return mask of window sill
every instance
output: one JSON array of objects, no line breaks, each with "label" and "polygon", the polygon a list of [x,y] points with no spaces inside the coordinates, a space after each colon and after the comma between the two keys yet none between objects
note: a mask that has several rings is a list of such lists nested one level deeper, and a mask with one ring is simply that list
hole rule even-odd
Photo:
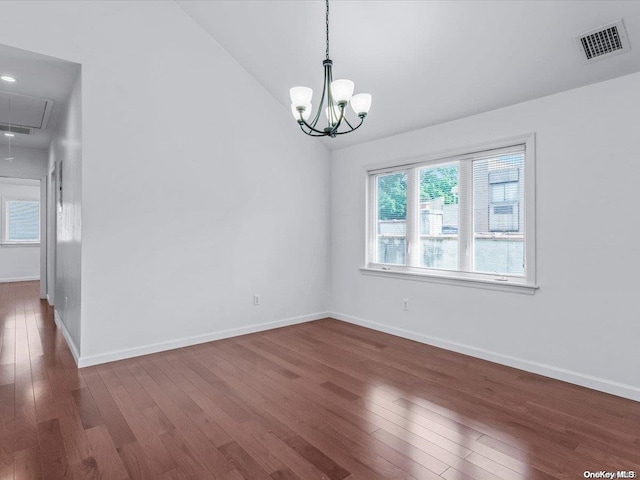
[{"label": "window sill", "polygon": [[444,274],[420,273],[396,270],[388,270],[377,267],[360,267],[361,273],[365,275],[378,276],[405,280],[422,281],[444,284],[469,287],[523,294],[533,295],[539,287],[534,285],[489,279],[480,278],[462,277]]},{"label": "window sill", "polygon": [[8,242],[2,242],[4,243],[0,243],[0,247],[40,247],[40,243],[26,243]]}]

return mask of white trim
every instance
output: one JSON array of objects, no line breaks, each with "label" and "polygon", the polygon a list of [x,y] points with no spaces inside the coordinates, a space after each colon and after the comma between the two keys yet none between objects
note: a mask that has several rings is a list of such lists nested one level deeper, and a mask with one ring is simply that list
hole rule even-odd
[{"label": "white trim", "polygon": [[[418,193],[420,185],[419,172],[417,168],[407,170],[406,197],[406,212],[405,221],[406,229],[405,233],[406,237],[406,262],[408,266],[418,266],[420,258],[420,240],[419,217],[420,202]],[[375,244],[377,248],[377,241]]]},{"label": "white trim", "polygon": [[532,132],[490,142],[475,144],[464,147],[457,148],[407,157],[399,159],[392,159],[377,163],[363,166],[364,171],[368,174],[375,173],[381,173],[386,170],[391,171],[402,169],[406,167],[413,167],[448,161],[455,161],[466,158],[477,157],[477,153],[482,153],[501,150],[520,145],[527,144],[531,140],[535,140],[535,134]]},{"label": "white trim", "polygon": [[362,260],[365,265],[368,261],[368,259],[376,258],[377,240],[376,230],[372,227],[376,225],[378,214],[378,207],[377,198],[378,194],[376,177],[366,174],[365,190],[366,194],[365,198],[365,223],[366,243]]},{"label": "white trim", "polygon": [[40,276],[35,276],[31,277],[26,277],[6,278],[0,278],[0,283],[7,283],[20,282],[35,281],[40,280]]},{"label": "white trim", "polygon": [[0,247],[39,247],[41,246],[40,242],[0,242]]},{"label": "white trim", "polygon": [[448,271],[442,274],[432,273],[433,269],[423,272],[400,270],[392,270],[396,266],[390,265],[391,266],[359,267],[361,274],[405,280],[421,281],[452,285],[519,293],[533,295],[540,286],[521,283],[514,283],[515,277],[502,276],[500,280],[488,278],[479,278],[480,273],[476,276],[462,276],[466,272],[452,272],[447,276]]},{"label": "white trim", "polygon": [[536,180],[536,160],[535,133],[532,133],[525,143],[525,163],[524,167],[525,173],[525,260],[525,268],[527,280],[530,284],[536,284],[537,280],[536,265],[537,267],[536,244],[537,233],[536,226],[536,191],[537,187]]},{"label": "white trim", "polygon": [[53,303],[49,294],[48,292],[45,297],[47,301],[50,306],[54,306],[54,303]]},{"label": "white trim", "polygon": [[459,270],[468,272],[473,269],[473,260],[474,256],[473,251],[474,246],[473,237],[473,217],[474,213],[473,204],[473,164],[470,162],[459,162],[458,205],[458,246]]},{"label": "white trim", "polygon": [[66,341],[69,347],[76,364],[79,366],[81,359],[77,348],[73,340],[71,335],[63,321],[57,309],[54,309],[54,320],[57,327],[61,330]]},{"label": "white trim", "polygon": [[123,350],[114,351],[96,355],[80,357],[77,363],[79,368],[91,366],[114,361],[185,347],[227,338],[274,329],[296,324],[304,323],[325,318],[328,316],[327,312],[320,312],[318,313],[288,318],[286,319],[252,325],[244,327],[235,328],[174,340],[146,345]]},{"label": "white trim", "polygon": [[464,344],[429,336],[415,332],[362,319],[354,316],[329,311],[328,316],[343,321],[386,333],[474,357],[552,378],[562,381],[626,398],[640,402],[640,387],[622,383],[545,364],[507,355]]},{"label": "white trim", "polygon": [[47,194],[46,175],[40,178],[39,186],[40,188],[40,237],[42,245],[40,251],[40,298],[42,299],[46,298],[46,283],[47,275],[46,268],[47,246],[46,238],[47,239],[46,231],[47,227],[46,217],[47,211]]}]

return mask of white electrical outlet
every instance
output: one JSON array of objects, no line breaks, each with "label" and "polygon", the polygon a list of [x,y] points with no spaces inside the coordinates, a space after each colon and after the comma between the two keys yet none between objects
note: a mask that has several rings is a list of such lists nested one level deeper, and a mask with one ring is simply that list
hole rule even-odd
[{"label": "white electrical outlet", "polygon": [[68,298],[69,297],[65,296],[65,308],[68,307]]},{"label": "white electrical outlet", "polygon": [[254,297],[254,306],[259,306],[261,301],[260,296],[259,294],[255,294]]},{"label": "white electrical outlet", "polygon": [[403,310],[408,311],[409,309],[409,300],[405,298],[405,299],[402,300]]}]

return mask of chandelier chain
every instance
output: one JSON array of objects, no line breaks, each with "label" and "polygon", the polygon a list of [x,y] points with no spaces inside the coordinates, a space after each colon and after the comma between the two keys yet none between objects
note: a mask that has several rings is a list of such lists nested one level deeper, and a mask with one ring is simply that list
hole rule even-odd
[{"label": "chandelier chain", "polygon": [[326,0],[326,59],[329,59],[329,0]]}]

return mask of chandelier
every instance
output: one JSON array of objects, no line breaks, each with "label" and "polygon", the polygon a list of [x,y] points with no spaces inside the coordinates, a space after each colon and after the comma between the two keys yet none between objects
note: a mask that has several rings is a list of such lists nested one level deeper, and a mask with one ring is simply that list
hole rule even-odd
[{"label": "chandelier", "polygon": [[[324,73],[323,89],[317,110],[312,117],[312,106],[311,102],[313,93],[311,88],[303,86],[297,86],[290,89],[290,97],[292,102],[291,110],[301,129],[305,134],[316,137],[325,136],[334,137],[352,132],[361,126],[371,106],[371,95],[366,93],[353,95],[354,89],[354,82],[346,79],[333,80],[332,71],[333,62],[329,57],[329,0],[326,0],[326,57],[323,61]],[[345,110],[349,103],[359,119],[359,123],[352,125],[347,118]],[[327,120],[327,127],[318,126],[323,109]]]}]

